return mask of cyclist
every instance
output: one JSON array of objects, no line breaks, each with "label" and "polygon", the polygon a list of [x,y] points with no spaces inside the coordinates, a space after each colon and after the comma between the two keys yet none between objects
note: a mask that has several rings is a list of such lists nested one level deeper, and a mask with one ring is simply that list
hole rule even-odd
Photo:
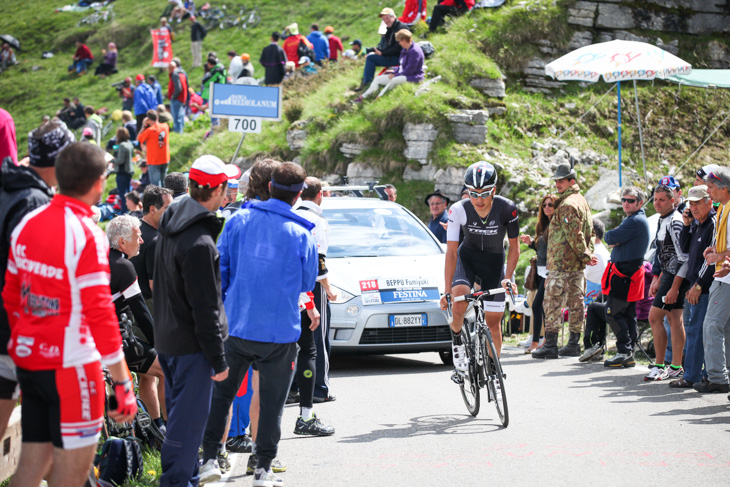
[{"label": "cyclist", "polygon": [[[446,309],[449,296],[462,296],[470,293],[472,289],[491,289],[501,286],[516,293],[517,289],[505,276],[512,277],[519,258],[519,236],[518,210],[511,200],[495,195],[497,176],[494,166],[483,160],[471,165],[467,170],[464,178],[469,197],[454,204],[449,211],[445,271],[446,292],[441,301],[441,308]],[[462,372],[468,369],[461,332],[467,302],[461,301],[453,304],[453,320],[451,326],[453,341],[452,348],[455,370]],[[502,341],[500,323],[504,312],[505,300],[504,293],[485,298],[485,319],[493,337],[499,355]],[[505,233],[509,240],[506,270],[504,266],[505,260],[504,241]],[[463,242],[459,242],[460,231],[464,235]]]}]

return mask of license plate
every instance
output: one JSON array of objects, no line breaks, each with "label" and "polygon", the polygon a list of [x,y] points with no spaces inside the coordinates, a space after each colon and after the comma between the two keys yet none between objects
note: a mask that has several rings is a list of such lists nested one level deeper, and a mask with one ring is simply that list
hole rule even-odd
[{"label": "license plate", "polygon": [[409,314],[389,315],[389,327],[421,326],[427,326],[427,316],[426,312],[421,314]]}]

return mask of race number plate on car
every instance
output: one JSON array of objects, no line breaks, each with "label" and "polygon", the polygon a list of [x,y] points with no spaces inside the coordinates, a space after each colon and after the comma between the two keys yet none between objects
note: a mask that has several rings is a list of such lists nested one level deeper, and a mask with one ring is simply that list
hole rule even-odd
[{"label": "race number plate on car", "polygon": [[421,314],[405,314],[389,315],[389,326],[392,327],[417,326],[427,326],[427,316],[426,312]]}]

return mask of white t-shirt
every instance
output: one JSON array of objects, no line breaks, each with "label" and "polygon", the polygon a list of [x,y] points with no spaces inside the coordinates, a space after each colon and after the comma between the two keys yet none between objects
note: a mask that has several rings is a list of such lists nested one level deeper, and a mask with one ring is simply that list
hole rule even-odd
[{"label": "white t-shirt", "polygon": [[[328,250],[329,240],[329,226],[327,221],[322,215],[322,210],[317,204],[312,201],[300,199],[293,207],[296,213],[315,224],[311,232],[316,241],[318,254],[326,256]],[[325,274],[317,277],[318,281],[328,276]]]},{"label": "white t-shirt", "polygon": [[586,280],[600,285],[607,264],[610,259],[610,254],[602,242],[594,245],[593,255],[597,257],[599,263],[594,266],[586,266],[584,273]]}]

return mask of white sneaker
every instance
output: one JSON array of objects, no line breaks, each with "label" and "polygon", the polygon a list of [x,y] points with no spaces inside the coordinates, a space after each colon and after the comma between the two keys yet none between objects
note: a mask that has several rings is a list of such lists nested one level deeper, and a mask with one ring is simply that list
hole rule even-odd
[{"label": "white sneaker", "polygon": [[215,482],[221,479],[221,472],[219,468],[215,459],[208,459],[199,469],[199,486],[211,482]]},{"label": "white sneaker", "polygon": [[464,344],[458,345],[452,345],[452,349],[453,363],[456,370],[460,372],[466,372],[468,369],[468,362],[466,357],[465,348]]},{"label": "white sneaker", "polygon": [[651,365],[650,368],[649,372],[644,378],[645,381],[653,381],[660,380],[660,378],[663,372],[665,367],[660,367],[656,365]]},{"label": "white sneaker", "polygon": [[283,479],[274,474],[270,468],[268,471],[258,468],[257,467],[253,475],[253,487],[282,487],[284,484]]},{"label": "white sneaker", "polygon": [[529,348],[532,342],[532,335],[528,335],[526,340],[519,342],[519,346],[523,348]]},{"label": "white sneaker", "polygon": [[657,381],[670,379],[679,377],[683,376],[684,372],[682,366],[678,369],[673,369],[670,365],[666,365],[660,377],[656,379]]}]

